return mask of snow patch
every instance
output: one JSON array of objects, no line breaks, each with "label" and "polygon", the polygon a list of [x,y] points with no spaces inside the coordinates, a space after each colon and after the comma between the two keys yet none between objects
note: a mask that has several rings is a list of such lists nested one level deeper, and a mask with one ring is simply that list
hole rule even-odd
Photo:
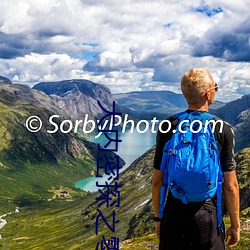
[{"label": "snow patch", "polygon": [[138,191],[139,190],[145,187],[145,185],[143,185],[140,187],[139,187]]},{"label": "snow patch", "polygon": [[0,219],[0,229],[4,227],[7,223],[7,221],[3,219]]},{"label": "snow patch", "polygon": [[135,208],[134,210],[135,210],[142,206],[146,204],[150,199],[148,199],[142,203]]}]

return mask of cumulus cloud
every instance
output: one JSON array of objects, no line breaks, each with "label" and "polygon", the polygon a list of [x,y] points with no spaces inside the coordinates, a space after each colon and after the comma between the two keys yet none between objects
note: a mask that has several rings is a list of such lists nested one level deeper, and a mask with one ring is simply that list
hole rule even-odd
[{"label": "cumulus cloud", "polygon": [[250,43],[249,39],[250,35],[250,19],[247,19],[238,24],[236,28],[224,31],[219,25],[215,29],[207,31],[206,34],[196,41],[195,45],[196,45],[193,49],[193,55],[198,57],[203,56],[211,55],[215,57],[224,59],[227,61],[250,62]]},{"label": "cumulus cloud", "polygon": [[13,59],[7,61],[3,59],[0,59],[1,66],[1,70],[2,74],[6,75],[10,75],[14,83],[22,83],[27,84],[31,86],[38,82],[43,81],[55,81],[64,79],[75,78],[75,71],[81,69],[82,65],[86,63],[86,61],[70,57],[69,55],[65,54],[58,54],[54,53],[46,55],[42,55],[34,53],[29,54],[31,55],[25,55],[24,57],[20,57]]},{"label": "cumulus cloud", "polygon": [[173,0],[166,1],[162,0],[151,1],[147,0],[140,0],[132,2],[128,0],[120,1],[70,0],[10,0],[0,2],[0,42],[1,74],[6,76],[17,82],[32,84],[36,82],[48,80],[59,80],[73,78],[83,78],[107,85],[114,92],[125,92],[133,90],[171,90],[180,91],[179,82],[184,72],[193,67],[207,67],[219,82],[221,90],[227,91],[228,95],[217,95],[221,98],[228,100],[249,92],[249,73],[250,44],[249,40],[250,30],[250,16],[249,12],[250,4],[247,0],[232,1],[212,0],[196,0],[180,2]]}]

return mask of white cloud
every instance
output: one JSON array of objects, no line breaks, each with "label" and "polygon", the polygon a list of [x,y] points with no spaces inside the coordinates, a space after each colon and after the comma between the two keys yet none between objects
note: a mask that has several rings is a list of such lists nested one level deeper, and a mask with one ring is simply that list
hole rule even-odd
[{"label": "white cloud", "polygon": [[[11,0],[0,2],[0,50],[0,56],[7,59],[1,59],[1,74],[10,77],[16,82],[27,83],[31,84],[38,81],[59,80],[73,78],[85,78],[109,86],[113,92],[126,92],[130,90],[163,89],[179,91],[179,81],[184,72],[193,67],[207,67],[218,81],[222,90],[226,91],[226,95],[218,93],[218,97],[227,100],[248,92],[249,88],[249,62],[233,62],[235,50],[223,46],[226,38],[216,39],[222,34],[236,34],[244,21],[250,18],[249,12],[250,4],[248,0],[231,1],[214,0],[210,1],[194,0],[188,1],[140,0],[131,2],[130,0],[119,1],[74,0]],[[86,64],[82,54],[87,51],[99,53],[92,61]],[[241,36],[234,40],[239,41]],[[196,57],[192,56],[196,51]],[[236,58],[242,58],[241,54]]]},{"label": "white cloud", "polygon": [[78,69],[79,71],[82,67],[86,62],[86,61],[78,59],[72,58],[66,54],[58,54],[54,53],[47,55],[42,55],[33,53],[24,57],[20,57],[13,59],[9,60],[6,64],[6,60],[0,59],[2,65],[2,74],[8,75],[12,76],[11,80],[15,83],[22,83],[26,84],[33,85],[38,82],[45,81],[55,81],[72,78],[74,75],[74,70]]}]

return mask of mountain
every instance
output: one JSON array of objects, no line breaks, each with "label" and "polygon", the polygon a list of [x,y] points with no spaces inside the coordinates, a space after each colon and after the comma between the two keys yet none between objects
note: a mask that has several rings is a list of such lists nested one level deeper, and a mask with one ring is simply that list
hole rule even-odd
[{"label": "mountain", "polygon": [[240,113],[237,118],[236,120],[237,124],[235,126],[235,135],[236,139],[235,150],[237,152],[242,149],[248,147],[250,147],[250,108],[248,108]]},{"label": "mountain", "polygon": [[[9,221],[0,232],[2,235],[1,244],[4,249],[26,250],[37,249],[56,249],[60,250],[77,249],[82,249],[86,250],[95,249],[97,242],[101,240],[101,235],[110,236],[110,231],[104,223],[102,219],[99,220],[99,233],[97,237],[95,234],[95,225],[98,205],[100,201],[95,200],[101,193],[94,193],[86,194],[82,197],[68,201],[56,199],[46,203],[32,205],[32,207],[20,207],[20,213],[11,215],[5,218]],[[134,162],[127,172],[121,175],[118,184],[123,186],[119,189],[120,193],[120,207],[106,208],[105,204],[100,208],[109,223],[112,222],[112,211],[116,210],[116,218],[121,221],[117,223],[115,232],[112,236],[120,237],[120,241],[135,235],[140,235],[149,230],[153,230],[152,214],[151,189],[152,162],[154,149],[152,149]]]},{"label": "mountain", "polygon": [[[187,104],[185,99],[182,94],[177,94],[173,92],[169,91],[139,91],[135,92],[131,92],[127,93],[115,94],[113,96],[117,101],[120,106],[123,113],[126,113],[137,119],[151,119],[156,116],[159,119],[164,119],[170,115],[180,112],[187,109]],[[210,108],[211,110],[215,110],[223,106],[225,104],[216,101]]]},{"label": "mountain", "polygon": [[235,152],[237,152],[242,149],[248,147],[250,147],[250,113],[250,95],[245,95],[238,99],[230,102],[226,104],[222,107],[212,111],[212,113],[223,119],[228,122],[234,127],[236,143],[235,146]]},{"label": "mountain", "polygon": [[[0,213],[4,212],[16,206],[22,206],[35,203],[46,200],[53,195],[53,187],[61,186],[73,189],[76,194],[77,190],[74,186],[76,182],[90,176],[96,169],[96,164],[97,158],[104,155],[97,150],[97,145],[87,141],[80,134],[66,133],[59,130],[54,133],[48,133],[47,130],[54,130],[54,126],[49,121],[49,117],[56,114],[60,117],[54,120],[55,124],[59,127],[64,119],[70,119],[67,115],[55,105],[54,101],[46,94],[40,91],[34,90],[25,85],[11,84],[0,84],[0,179],[2,194],[0,198]],[[31,116],[39,116],[43,124],[41,130],[35,133],[29,132],[26,126],[26,121]],[[108,157],[114,156],[114,152],[106,153]],[[36,126],[38,125],[35,121],[32,125]],[[121,159],[121,165],[125,164]]]},{"label": "mountain", "polygon": [[[34,89],[42,91],[51,97],[58,107],[64,111],[70,117],[75,120],[79,119],[83,119],[87,113],[91,119],[98,119],[103,116],[103,112],[97,103],[98,100],[104,108],[111,111],[112,110],[114,98],[113,98],[109,89],[103,85],[94,83],[87,80],[74,79],[72,80],[68,80],[56,82],[43,82],[39,83],[32,88]],[[116,109],[119,110],[118,106],[116,104]]]},{"label": "mountain", "polygon": [[0,85],[3,84],[13,84],[9,79],[2,76],[0,76]]},{"label": "mountain", "polygon": [[155,116],[159,119],[163,119],[170,114],[177,113],[180,109],[184,109],[187,107],[186,102],[183,95],[179,94],[169,91],[138,91],[134,92],[125,93],[117,94],[113,94],[114,97],[117,101],[119,105],[123,107],[122,111],[127,113],[136,118],[150,119]]},{"label": "mountain", "polygon": [[211,105],[209,107],[210,112],[213,112],[213,110],[216,110],[223,107],[223,106],[226,104],[220,101],[213,101],[215,102]]},{"label": "mountain", "polygon": [[237,119],[241,112],[250,108],[250,93],[249,95],[245,95],[243,96],[239,99],[232,101],[228,103],[222,107],[216,110],[214,113],[215,114],[229,123],[234,126],[238,123],[238,121]]},{"label": "mountain", "polygon": [[[48,123],[48,118],[53,114],[59,114],[60,118],[55,122],[59,125],[63,119],[71,119],[69,108],[67,113],[60,109],[58,103],[53,96],[61,98],[67,97],[64,101],[79,95],[80,102],[85,98],[80,96],[85,94],[72,85],[60,87],[57,93],[48,95],[43,92],[21,85],[0,84],[0,184],[1,182],[0,215],[14,210],[16,205],[20,207],[20,212],[5,216],[8,222],[0,231],[2,237],[0,245],[3,249],[56,249],[60,250],[77,249],[95,249],[97,242],[100,242],[102,235],[119,237],[121,241],[132,239],[136,237],[141,241],[147,239],[151,241],[146,235],[154,231],[154,227],[151,194],[152,171],[154,148],[149,150],[131,164],[129,168],[120,175],[117,185],[123,185],[120,189],[120,207],[107,207],[104,203],[100,208],[108,222],[112,225],[113,209],[116,213],[116,219],[121,220],[116,225],[116,232],[112,234],[100,217],[98,224],[99,232],[98,236],[95,235],[96,218],[98,214],[97,209],[100,202],[95,198],[101,198],[108,194],[106,188],[102,192],[90,193],[82,192],[74,188],[74,182],[89,176],[96,170],[96,160],[99,155],[95,144],[86,141],[78,134],[64,134],[59,131],[54,134],[49,134],[45,131],[53,126]],[[249,203],[249,148],[239,152],[236,156],[241,193],[242,213],[248,215]],[[44,123],[42,129],[36,133],[29,132],[24,125],[27,118],[32,115],[38,115]],[[248,108],[239,112],[236,125],[239,121],[242,126],[249,121]],[[88,89],[86,99],[90,108],[96,97]],[[139,249],[143,246],[131,245],[129,241],[126,249]],[[60,88],[71,88],[64,94],[60,93]],[[72,105],[69,101],[69,106],[77,108],[78,104]],[[97,117],[100,113],[91,113]],[[67,196],[61,198],[61,192]],[[153,242],[157,245],[154,235]],[[242,238],[250,235],[244,234]],[[83,108],[80,112],[86,112]],[[113,196],[117,197],[116,191]]]}]

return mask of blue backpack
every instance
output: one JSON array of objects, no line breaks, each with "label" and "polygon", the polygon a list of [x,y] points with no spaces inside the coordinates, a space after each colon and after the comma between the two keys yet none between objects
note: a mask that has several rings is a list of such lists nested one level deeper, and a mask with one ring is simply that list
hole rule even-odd
[{"label": "blue backpack", "polygon": [[214,135],[210,126],[207,121],[217,117],[207,112],[201,113],[197,111],[190,112],[192,113],[183,112],[175,115],[179,120],[179,121],[171,139],[165,144],[160,169],[163,173],[163,185],[160,191],[160,201],[159,218],[163,218],[163,212],[168,188],[175,198],[179,199],[185,204],[192,202],[200,202],[214,197],[217,191],[217,214],[218,226],[221,227],[222,217],[221,209],[222,189],[222,181],[223,177],[220,164],[220,159],[219,150]]}]

